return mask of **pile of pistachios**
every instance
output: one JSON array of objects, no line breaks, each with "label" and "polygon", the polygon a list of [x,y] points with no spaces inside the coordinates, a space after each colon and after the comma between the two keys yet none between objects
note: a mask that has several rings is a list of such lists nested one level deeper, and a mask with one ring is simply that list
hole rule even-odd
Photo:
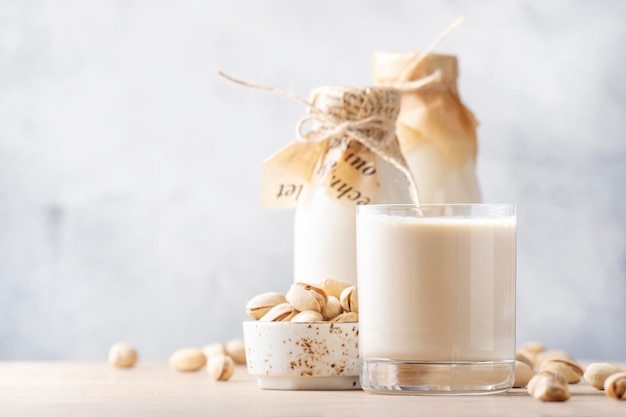
[{"label": "pile of pistachios", "polygon": [[[224,343],[215,343],[207,345],[201,349],[192,347],[182,348],[177,350],[170,355],[169,359],[169,363],[172,369],[182,372],[187,372],[198,371],[206,366],[207,371],[212,380],[219,381],[225,381],[231,378],[234,372],[236,364],[246,364],[245,346],[242,339],[234,339]],[[116,343],[109,349],[109,362],[112,366],[120,368],[129,368],[134,366],[138,360],[138,353],[136,348],[126,343]]]},{"label": "pile of pistachios", "polygon": [[610,363],[591,363],[585,370],[577,363],[573,357],[563,350],[546,350],[542,344],[537,342],[529,342],[518,348],[516,352],[515,377],[514,387],[519,388],[527,387],[528,393],[537,399],[544,402],[565,401],[570,398],[569,384],[577,384],[583,377],[590,386],[600,390],[604,390],[607,396],[619,400],[626,400],[626,373],[620,368]]},{"label": "pile of pistachios", "polygon": [[358,322],[358,297],[357,288],[349,283],[337,279],[327,278],[318,285],[308,283],[298,282],[292,285],[286,294],[275,292],[268,292],[257,295],[248,301],[246,305],[246,313],[255,320],[271,322],[320,322],[324,321],[341,322]]}]

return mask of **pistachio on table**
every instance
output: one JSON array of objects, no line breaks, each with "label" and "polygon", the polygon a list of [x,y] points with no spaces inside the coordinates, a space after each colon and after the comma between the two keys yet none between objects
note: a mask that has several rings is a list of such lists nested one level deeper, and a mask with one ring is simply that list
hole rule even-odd
[{"label": "pistachio on table", "polygon": [[232,339],[227,342],[224,346],[224,353],[228,356],[232,358],[235,364],[246,364],[246,355],[245,346],[243,340],[239,339]]},{"label": "pistachio on table", "polygon": [[527,363],[531,368],[535,368],[536,361],[539,354],[545,351],[545,347],[539,342],[535,341],[531,341],[523,344],[516,350],[516,360],[518,360]]},{"label": "pistachio on table", "polygon": [[209,375],[213,380],[218,381],[225,381],[231,378],[234,372],[235,368],[235,364],[233,360],[230,356],[224,354],[213,356],[207,366],[207,371]]},{"label": "pistachio on table", "polygon": [[615,365],[607,363],[592,363],[585,368],[584,377],[585,381],[591,386],[599,390],[603,390],[606,379],[613,374],[624,371],[621,368]]},{"label": "pistachio on table", "polygon": [[609,376],[606,380],[604,386],[605,391],[607,396],[619,400],[626,400],[626,372],[619,372]]},{"label": "pistachio on table", "polygon": [[515,365],[515,373],[513,385],[514,388],[523,388],[527,386],[530,380],[534,374],[532,368],[527,364],[523,362],[516,360]]},{"label": "pistachio on table", "polygon": [[540,369],[544,362],[557,359],[562,360],[566,360],[574,362],[573,357],[567,352],[563,350],[557,349],[552,349],[550,350],[545,350],[538,353],[534,361],[535,369]]},{"label": "pistachio on table", "polygon": [[579,382],[583,374],[583,369],[574,360],[564,359],[550,359],[542,363],[540,370],[548,370],[560,373],[566,380],[570,384],[575,384]]},{"label": "pistachio on table", "polygon": [[515,355],[515,360],[523,363],[530,367],[532,369],[534,369],[534,366],[533,361],[528,355],[526,352],[518,350]]},{"label": "pistachio on table", "polygon": [[528,393],[537,399],[544,402],[565,401],[570,398],[570,394],[568,384],[564,377],[560,373],[547,370],[543,370],[538,372],[532,377],[528,383]]},{"label": "pistachio on table", "polygon": [[189,371],[196,371],[205,366],[207,359],[202,350],[195,348],[183,348],[172,353],[169,359],[169,363],[171,367],[178,371],[188,372]]},{"label": "pistachio on table", "polygon": [[132,346],[126,343],[119,342],[111,346],[109,353],[108,360],[110,364],[116,367],[126,368],[134,366],[138,359],[138,354],[136,349]]},{"label": "pistachio on table", "polygon": [[214,343],[203,346],[201,350],[205,355],[207,359],[208,360],[213,356],[220,354],[224,354],[225,352],[225,347],[223,343],[219,342],[215,343]]}]

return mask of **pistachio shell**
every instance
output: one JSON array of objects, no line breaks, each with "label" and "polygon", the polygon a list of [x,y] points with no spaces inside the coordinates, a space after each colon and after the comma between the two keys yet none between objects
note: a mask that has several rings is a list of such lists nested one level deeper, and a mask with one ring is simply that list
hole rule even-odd
[{"label": "pistachio shell", "polygon": [[309,310],[300,312],[294,316],[291,320],[291,322],[319,322],[323,321],[323,318],[321,313],[316,311]]},{"label": "pistachio shell", "polygon": [[126,343],[119,342],[111,346],[109,353],[108,360],[110,364],[117,367],[121,367],[125,368],[134,366],[138,359],[138,355],[137,350],[133,346]]},{"label": "pistachio shell", "polygon": [[321,312],[324,320],[330,320],[342,313],[342,308],[339,301],[337,297],[333,296],[328,296],[327,302]]},{"label": "pistachio shell", "polygon": [[543,351],[537,354],[536,358],[533,362],[536,369],[540,369],[543,363],[549,360],[557,359],[561,359],[568,360],[574,362],[573,358],[570,354],[563,350],[559,350],[553,349],[555,350],[549,350]]},{"label": "pistachio shell", "polygon": [[[539,342],[535,341],[531,341],[523,344],[516,350],[516,354],[524,355],[531,363],[531,368],[536,368],[537,357],[541,353],[545,351],[544,346]],[[520,359],[515,358],[519,361]]]},{"label": "pistachio shell", "polygon": [[358,314],[354,312],[344,312],[330,321],[335,322],[358,322]]},{"label": "pistachio shell", "polygon": [[246,364],[246,355],[245,346],[243,340],[239,339],[233,339],[228,341],[225,345],[225,354],[231,357],[236,364]]},{"label": "pistachio shell", "polygon": [[353,312],[358,313],[358,292],[356,286],[352,286],[345,288],[342,292],[340,296],[340,302],[343,309],[347,312]]},{"label": "pistachio shell", "polygon": [[220,354],[224,354],[225,352],[225,347],[223,343],[219,342],[215,343],[214,343],[207,345],[201,348],[202,352],[206,355],[207,361],[211,357]]},{"label": "pistachio shell", "polygon": [[584,374],[584,378],[587,383],[591,386],[597,389],[602,390],[604,389],[604,384],[607,378],[611,375],[623,371],[620,367],[607,363],[593,363],[586,367]]},{"label": "pistachio shell", "polygon": [[342,291],[353,284],[341,280],[330,278],[326,278],[321,282],[320,286],[325,292],[329,296],[333,296],[339,299]]},{"label": "pistachio shell", "polygon": [[273,321],[289,321],[296,313],[290,303],[282,303],[275,306],[268,311],[264,316],[260,318],[260,321],[272,322]]},{"label": "pistachio shell", "polygon": [[225,381],[231,378],[233,374],[235,369],[235,365],[233,359],[227,355],[223,354],[214,356],[208,364],[207,371],[211,378],[215,381]]},{"label": "pistachio shell", "polygon": [[169,363],[176,371],[196,371],[202,368],[206,363],[206,357],[200,349],[194,348],[183,348],[173,352],[169,359]]},{"label": "pistachio shell", "polygon": [[583,370],[577,363],[572,360],[564,359],[552,359],[544,362],[541,366],[540,370],[547,370],[557,372],[561,374],[569,384],[575,384],[579,382],[583,374]]},{"label": "pistachio shell", "polygon": [[542,370],[535,374],[528,383],[528,393],[537,399],[544,402],[563,401],[568,400],[570,396],[569,387],[564,377],[559,373],[546,370]]},{"label": "pistachio shell", "polygon": [[524,363],[530,367],[532,370],[534,367],[533,362],[524,351],[517,351],[515,356],[515,360]]},{"label": "pistachio shell", "polygon": [[515,377],[513,387],[518,388],[522,388],[526,387],[528,383],[534,374],[532,368],[527,364],[523,362],[516,360],[515,367]]},{"label": "pistachio shell", "polygon": [[316,297],[320,305],[320,308],[323,309],[327,301],[327,295],[325,291],[319,286],[308,283],[298,282],[294,284],[300,286],[308,291],[313,293]]},{"label": "pistachio shell", "polygon": [[246,305],[246,313],[256,320],[257,320],[264,316],[269,310],[275,306],[286,302],[286,298],[283,294],[276,292],[267,292],[258,295],[249,300]]},{"label": "pistachio shell", "polygon": [[526,352],[538,354],[546,350],[542,343],[535,341],[530,341],[521,345],[518,350]]},{"label": "pistachio shell", "polygon": [[626,400],[626,372],[619,372],[609,376],[606,380],[604,386],[605,391],[607,396],[619,400]]},{"label": "pistachio shell", "polygon": [[289,290],[286,295],[286,299],[291,305],[295,309],[299,311],[304,311],[311,310],[321,312],[321,306],[318,297],[311,291],[306,290],[303,286],[294,284]]}]

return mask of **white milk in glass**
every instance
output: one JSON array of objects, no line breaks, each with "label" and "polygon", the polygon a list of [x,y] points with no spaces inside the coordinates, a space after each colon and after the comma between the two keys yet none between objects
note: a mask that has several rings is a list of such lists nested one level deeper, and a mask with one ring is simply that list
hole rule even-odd
[{"label": "white milk in glass", "polygon": [[[469,205],[433,206],[420,207],[384,206],[360,208],[357,218],[357,236],[360,338],[360,351],[363,360],[405,361],[443,363],[509,363],[514,359],[515,339],[516,224],[513,206]],[[381,211],[376,208],[392,207]]]}]

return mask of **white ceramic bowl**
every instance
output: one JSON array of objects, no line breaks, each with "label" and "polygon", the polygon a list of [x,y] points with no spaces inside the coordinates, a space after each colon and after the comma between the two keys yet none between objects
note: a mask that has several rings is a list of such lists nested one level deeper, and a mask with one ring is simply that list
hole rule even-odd
[{"label": "white ceramic bowl", "polygon": [[243,327],[248,372],[256,378],[261,389],[292,390],[333,390],[360,389],[359,374],[358,323],[336,323],[332,322],[304,323],[245,321]]}]

